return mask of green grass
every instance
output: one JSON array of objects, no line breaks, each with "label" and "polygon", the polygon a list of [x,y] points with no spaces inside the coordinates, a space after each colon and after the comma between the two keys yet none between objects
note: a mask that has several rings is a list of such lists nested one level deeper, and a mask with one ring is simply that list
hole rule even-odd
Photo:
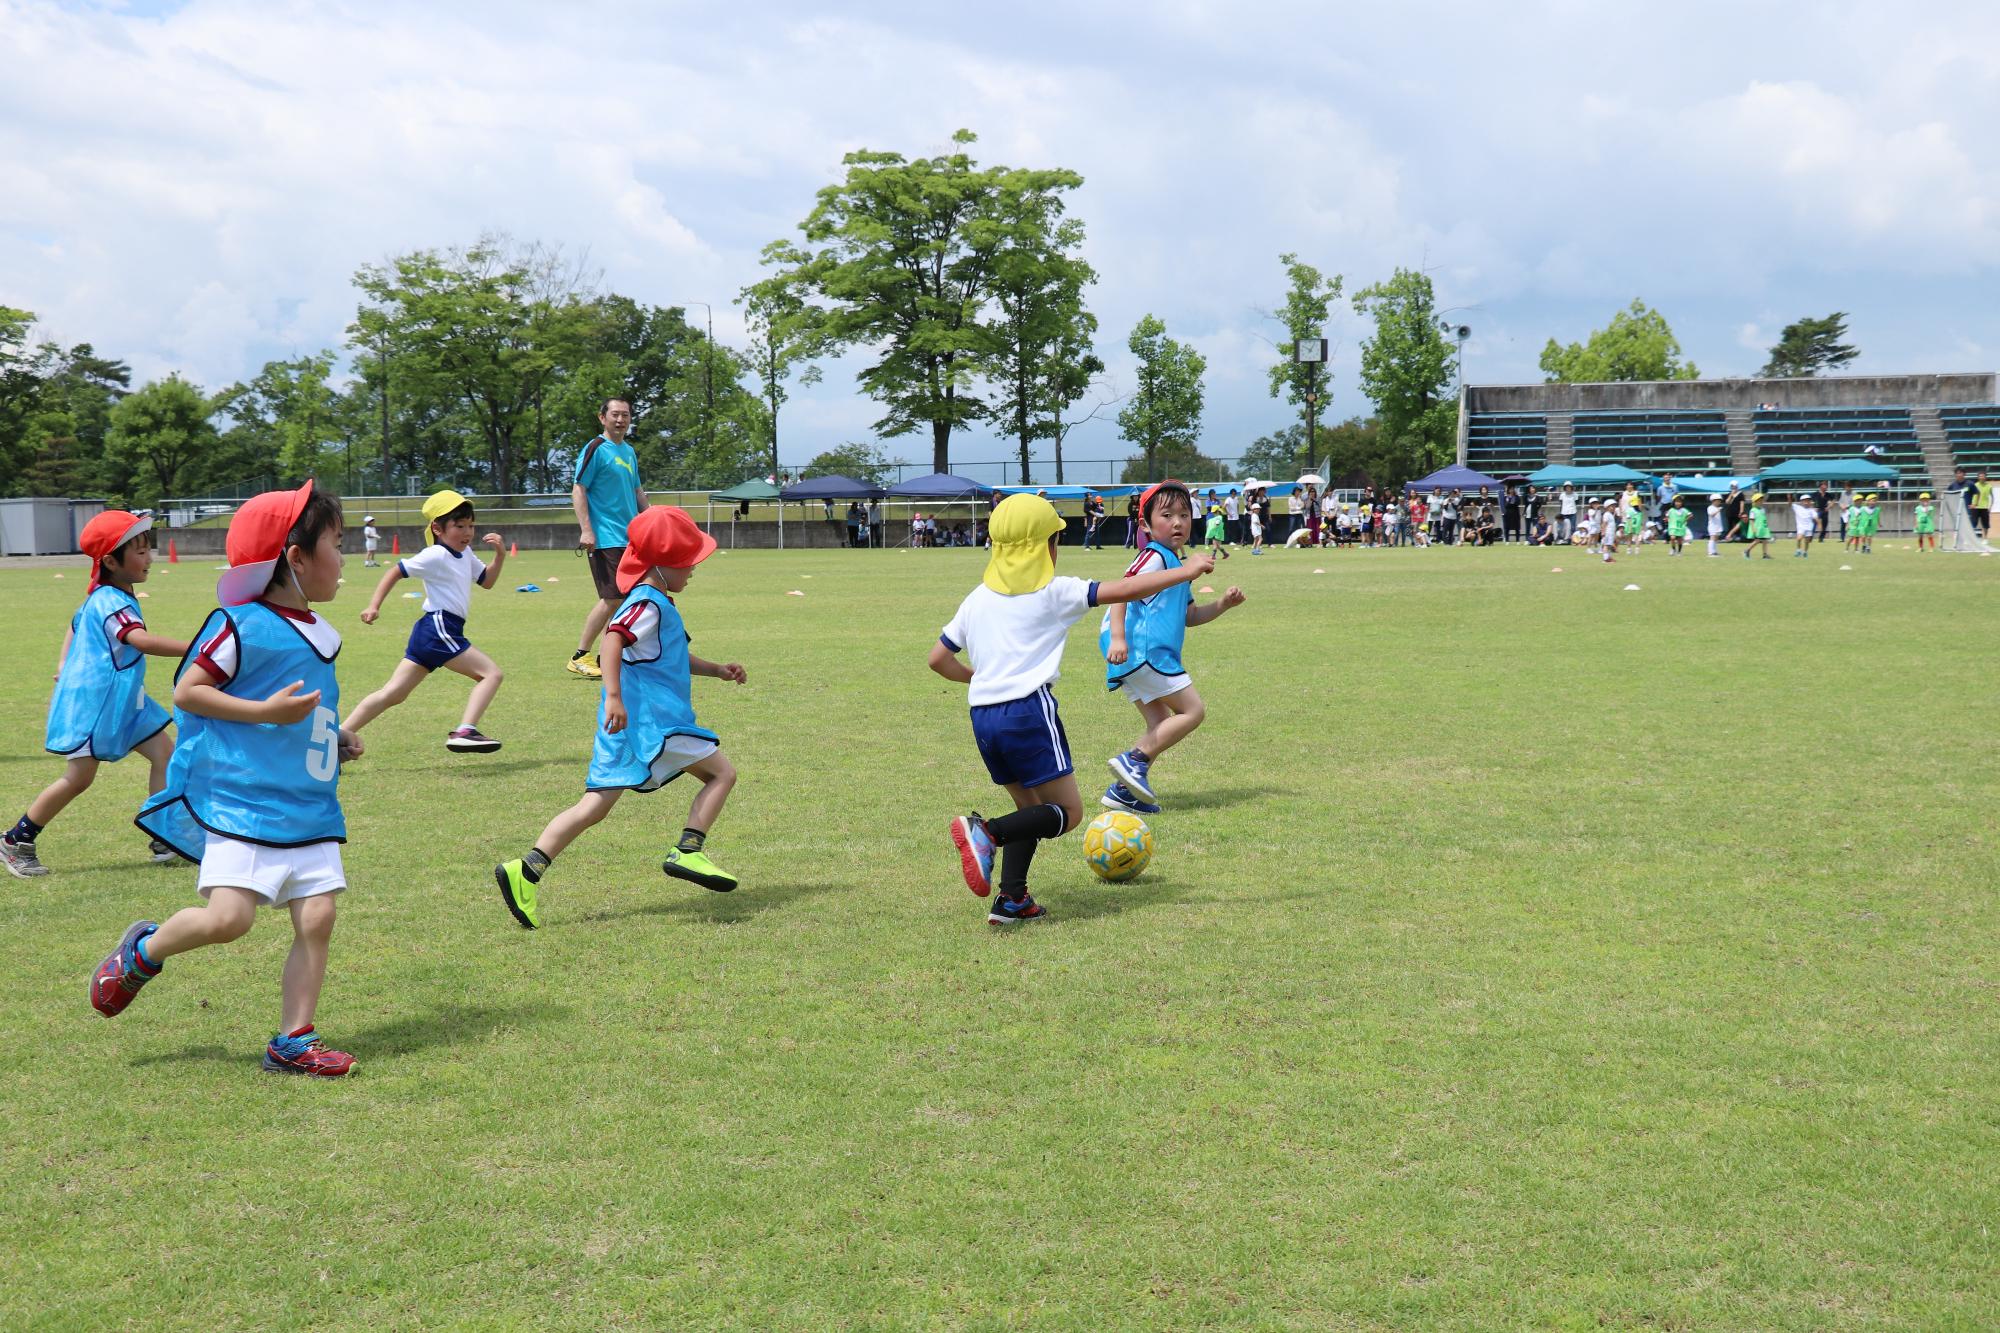
[{"label": "green grass", "polygon": [[[971,746],[961,691],[928,674],[922,657],[981,567],[977,552],[738,552],[714,558],[681,601],[699,653],[748,665],[748,688],[697,681],[698,706],[743,773],[710,847],[745,887],[725,898],[665,880],[657,862],[685,814],[686,784],[628,799],[556,865],[537,934],[513,926],[488,877],[580,789],[597,689],[559,672],[590,594],[580,559],[535,553],[508,562],[503,581],[547,590],[478,594],[471,632],[510,673],[487,725],[508,747],[489,759],[443,753],[465,683],[443,676],[375,724],[343,783],[349,877],[319,1026],[361,1063],[338,1085],[258,1075],[289,928],[269,915],[245,942],[182,957],[114,1024],[90,1012],[85,978],[127,922],[192,902],[192,871],[150,867],[128,819],[144,784],[139,760],[115,767],[41,839],[50,879],[0,882],[0,1198],[0,1325],[194,1327],[434,1324],[770,1328],[1984,1328],[2000,1323],[2000,1006],[1995,689],[2000,562],[1916,554],[1889,540],[1873,557],[1592,561],[1567,551],[1291,552],[1225,566],[1250,603],[1190,638],[1209,723],[1156,771],[1166,802],[1153,869],[1124,887],[1090,879],[1075,834],[1039,856],[1033,881],[1053,920],[997,935],[956,878],[946,817],[999,804]],[[6,820],[58,769],[38,748],[50,666],[83,574],[6,570]],[[1099,689],[1091,620],[1076,630],[1060,696],[1089,799],[1136,715]],[[354,563],[338,603],[345,700],[374,688],[399,656],[413,602],[359,626],[370,574]],[[190,632],[209,603],[212,561],[182,562],[148,585],[154,628]],[[1112,577],[1120,556],[1065,552],[1064,571]]]}]

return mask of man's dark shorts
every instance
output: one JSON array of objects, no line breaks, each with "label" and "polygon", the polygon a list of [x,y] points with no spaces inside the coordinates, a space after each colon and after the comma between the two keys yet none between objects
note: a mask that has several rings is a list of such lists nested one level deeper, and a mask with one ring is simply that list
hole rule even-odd
[{"label": "man's dark shorts", "polygon": [[597,594],[600,598],[619,603],[624,598],[617,585],[617,570],[624,553],[625,547],[611,548],[598,548],[588,552],[588,559]]}]

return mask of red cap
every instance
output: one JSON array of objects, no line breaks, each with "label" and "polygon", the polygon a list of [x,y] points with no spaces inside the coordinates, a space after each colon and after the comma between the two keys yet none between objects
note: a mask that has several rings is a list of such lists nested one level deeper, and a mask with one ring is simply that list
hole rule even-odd
[{"label": "red cap", "polygon": [[1186,484],[1176,479],[1170,477],[1148,487],[1140,496],[1138,512],[1143,524],[1150,502],[1163,489],[1177,490],[1188,495],[1192,508],[1192,493]]},{"label": "red cap", "polygon": [[707,558],[716,548],[715,538],[701,530],[686,510],[674,506],[656,505],[648,508],[635,517],[627,527],[627,544],[617,572],[617,583],[621,593],[627,593],[655,567],[690,568]]},{"label": "red cap", "polygon": [[93,561],[88,591],[94,591],[100,584],[101,561],[117,550],[132,538],[150,530],[153,522],[150,516],[136,515],[126,510],[104,510],[90,519],[79,534],[78,541],[79,550]]},{"label": "red cap", "polygon": [[278,563],[284,556],[288,537],[311,497],[314,482],[309,480],[296,490],[264,492],[245,503],[232,518],[226,538],[226,553],[230,568],[219,578],[216,589],[219,602],[225,606],[240,605],[257,600],[267,588]]}]

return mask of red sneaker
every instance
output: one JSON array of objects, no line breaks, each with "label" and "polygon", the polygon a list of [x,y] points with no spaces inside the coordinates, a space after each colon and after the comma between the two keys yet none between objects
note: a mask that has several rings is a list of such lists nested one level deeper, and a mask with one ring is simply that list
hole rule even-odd
[{"label": "red sneaker", "polygon": [[355,1062],[350,1054],[326,1048],[312,1026],[308,1025],[292,1033],[275,1036],[267,1047],[261,1067],[266,1072],[307,1075],[321,1077],[340,1077],[349,1073]]},{"label": "red sneaker", "polygon": [[122,1012],[145,984],[159,974],[159,968],[148,970],[136,954],[138,942],[158,929],[157,922],[139,921],[128,927],[117,948],[100,963],[91,980],[90,998],[93,1008],[106,1017],[116,1016]]}]

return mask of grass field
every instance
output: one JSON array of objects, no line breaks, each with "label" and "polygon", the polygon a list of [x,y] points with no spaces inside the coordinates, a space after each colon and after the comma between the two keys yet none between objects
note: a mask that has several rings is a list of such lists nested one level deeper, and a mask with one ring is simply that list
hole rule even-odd
[{"label": "grass field", "polygon": [[[243,943],[181,957],[114,1023],[89,1010],[85,979],[126,923],[192,902],[192,869],[152,867],[129,819],[145,784],[141,760],[115,767],[40,840],[51,878],[0,882],[0,1195],[0,1327],[426,1325],[706,1328],[1989,1328],[2000,1324],[2000,833],[2000,561],[1914,554],[1892,540],[1870,557],[1593,560],[1526,550],[1280,553],[1218,570],[1250,603],[1189,639],[1210,723],[1155,771],[1165,802],[1153,869],[1129,886],[1093,882],[1075,834],[1040,854],[1033,884],[1053,920],[997,934],[959,881],[943,828],[963,808],[1000,808],[970,742],[962,692],[925,671],[923,655],[982,565],[978,552],[739,552],[713,558],[681,601],[699,654],[747,664],[747,688],[697,681],[697,705],[743,774],[709,846],[744,886],[727,898],[664,879],[657,863],[684,816],[688,783],[626,801],[554,867],[537,934],[514,926],[488,876],[580,789],[598,690],[560,672],[590,592],[573,556],[523,556],[475,605],[471,633],[510,673],[487,726],[508,748],[487,759],[443,752],[465,682],[443,676],[369,729],[370,753],[344,773],[349,875],[319,1027],[360,1064],[339,1084],[260,1076],[289,927],[271,915]],[[59,770],[39,749],[49,670],[85,575],[5,570],[5,821]],[[1090,800],[1137,715],[1100,691],[1093,618],[1077,628],[1059,695]],[[371,574],[352,559],[337,603],[344,703],[375,687],[398,659],[414,602],[391,600],[381,625],[358,624]],[[145,603],[155,629],[190,633],[210,604],[213,562],[160,563]],[[1113,577],[1119,554],[1065,551],[1064,572]]]}]

